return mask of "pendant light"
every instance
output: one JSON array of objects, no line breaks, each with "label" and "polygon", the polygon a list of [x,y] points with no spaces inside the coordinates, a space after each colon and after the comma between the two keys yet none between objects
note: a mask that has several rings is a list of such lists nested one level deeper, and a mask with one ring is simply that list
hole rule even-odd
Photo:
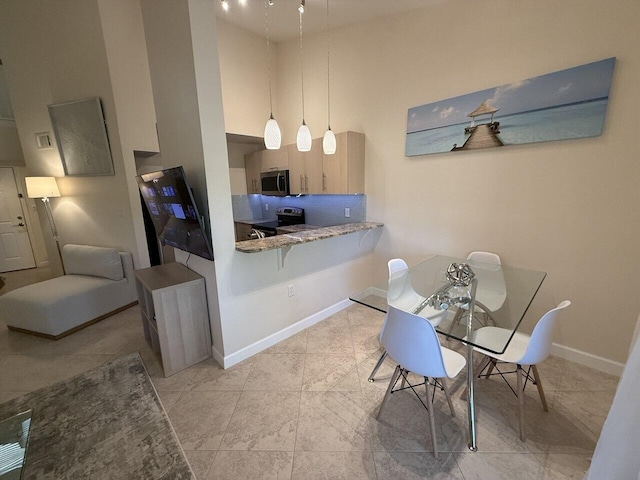
[{"label": "pendant light", "polygon": [[310,131],[305,122],[304,115],[304,77],[303,54],[303,15],[305,3],[305,0],[301,0],[299,8],[300,42],[301,87],[302,95],[302,123],[298,130],[297,134],[296,143],[298,151],[303,152],[307,152],[311,150],[312,140]]},{"label": "pendant light", "polygon": [[328,128],[323,137],[323,150],[324,154],[329,155],[335,154],[336,150],[336,137],[330,126],[330,60],[329,13],[329,0],[326,0],[326,11],[327,19],[326,23],[327,31],[327,81],[328,103]]},{"label": "pendant light", "polygon": [[264,139],[265,145],[268,150],[278,150],[281,146],[281,132],[278,123],[273,117],[271,73],[270,46],[268,20],[268,5],[272,4],[269,0],[265,0],[265,20],[267,44],[267,58],[268,70],[269,92],[270,116],[265,126],[264,133]]}]

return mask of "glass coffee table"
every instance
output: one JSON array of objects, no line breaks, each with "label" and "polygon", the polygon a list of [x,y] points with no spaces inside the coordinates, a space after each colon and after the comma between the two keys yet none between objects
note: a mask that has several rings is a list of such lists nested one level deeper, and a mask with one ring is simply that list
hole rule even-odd
[{"label": "glass coffee table", "polygon": [[25,462],[31,423],[32,409],[19,413],[9,418],[0,421],[0,480],[20,480],[22,477],[23,467]]}]

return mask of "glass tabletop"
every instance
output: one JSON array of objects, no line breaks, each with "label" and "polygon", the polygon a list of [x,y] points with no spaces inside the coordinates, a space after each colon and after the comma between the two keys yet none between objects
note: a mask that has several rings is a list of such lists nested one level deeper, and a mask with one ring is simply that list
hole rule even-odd
[{"label": "glass tabletop", "polygon": [[[388,280],[351,296],[350,300],[386,313],[389,303],[395,307],[429,319],[436,325],[436,330],[447,337],[468,343],[498,354],[503,353],[521,322],[547,273],[542,272],[445,256],[435,256],[408,269],[393,274]],[[470,265],[477,281],[474,318],[468,334],[470,287],[452,287],[445,274],[452,263]],[[476,343],[474,332],[483,326],[502,327],[502,336],[492,336],[492,344]]]},{"label": "glass tabletop", "polygon": [[11,417],[0,421],[0,480],[18,480],[22,478],[22,473],[27,447],[30,429],[32,410],[28,410]]}]

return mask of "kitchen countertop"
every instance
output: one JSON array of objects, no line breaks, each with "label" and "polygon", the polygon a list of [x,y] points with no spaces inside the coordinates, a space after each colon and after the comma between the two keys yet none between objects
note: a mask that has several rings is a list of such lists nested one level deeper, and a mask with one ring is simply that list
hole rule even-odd
[{"label": "kitchen countertop", "polygon": [[384,224],[376,222],[359,222],[340,225],[310,229],[301,229],[293,233],[280,235],[258,239],[236,242],[236,250],[246,253],[254,253],[296,245],[334,237],[351,233],[383,227]]},{"label": "kitchen countertop", "polygon": [[294,233],[302,231],[319,229],[324,228],[316,225],[302,224],[294,224],[296,225],[280,226],[276,227],[276,232],[277,230],[278,235],[285,234]]}]

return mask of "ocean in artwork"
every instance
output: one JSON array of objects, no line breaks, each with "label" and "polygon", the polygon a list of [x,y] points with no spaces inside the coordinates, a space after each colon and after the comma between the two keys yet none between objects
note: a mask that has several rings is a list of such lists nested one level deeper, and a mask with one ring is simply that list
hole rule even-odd
[{"label": "ocean in artwork", "polygon": [[602,134],[615,61],[615,57],[603,60],[452,98],[414,107],[408,109],[405,154],[411,156],[521,144],[598,136]]},{"label": "ocean in artwork", "polygon": [[[522,144],[597,136],[602,133],[603,123],[607,105],[607,98],[575,104],[559,106],[527,112],[495,117],[495,121],[499,122],[499,137],[505,145]],[[464,144],[469,135],[465,133],[465,127],[469,126],[469,121],[459,124],[451,125],[407,134],[405,156],[411,156],[452,151],[453,146],[460,146]]]}]

